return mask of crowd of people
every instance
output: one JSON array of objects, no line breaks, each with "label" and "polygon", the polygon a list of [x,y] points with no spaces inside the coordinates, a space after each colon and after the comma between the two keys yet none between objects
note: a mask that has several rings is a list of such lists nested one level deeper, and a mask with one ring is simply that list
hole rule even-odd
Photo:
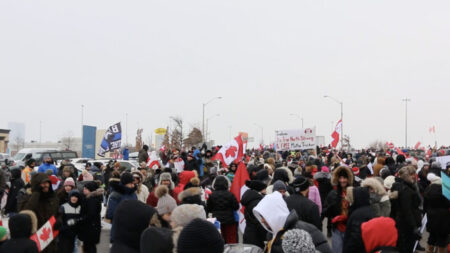
[{"label": "crowd of people", "polygon": [[[160,151],[156,163],[150,162],[156,155],[145,144],[138,157],[140,167],[129,172],[117,162],[87,164],[81,173],[68,161],[62,161],[58,168],[49,156],[35,171],[36,161],[29,159],[25,167],[3,168],[0,172],[1,194],[7,198],[3,211],[9,218],[9,232],[0,226],[0,252],[38,252],[37,244],[29,238],[53,216],[56,220],[53,228],[60,233],[42,252],[74,253],[78,251],[78,241],[82,242],[83,253],[97,252],[103,221],[111,224],[109,241],[111,253],[158,252],[221,252],[233,248],[235,252],[242,252],[236,244],[240,242],[253,248],[255,252],[287,253],[302,252],[392,252],[411,253],[415,249],[425,248],[426,252],[448,252],[450,226],[450,202],[442,193],[441,173],[450,175],[450,163],[443,166],[433,157],[417,157],[406,152],[397,153],[390,150],[364,150],[349,152],[327,148],[306,151],[278,152],[274,150],[248,150],[242,159],[226,166],[213,159],[220,147],[208,148],[204,146],[183,151],[177,149]],[[249,177],[239,200],[230,190],[239,168],[245,170]],[[420,245],[422,220],[426,214],[426,228],[429,234],[427,245]],[[239,232],[239,212],[243,212],[246,224],[244,231]]]}]

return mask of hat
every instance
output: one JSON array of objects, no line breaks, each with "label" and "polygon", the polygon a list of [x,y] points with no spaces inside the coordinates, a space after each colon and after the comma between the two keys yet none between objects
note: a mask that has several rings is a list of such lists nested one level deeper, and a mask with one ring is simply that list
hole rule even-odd
[{"label": "hat", "polygon": [[64,186],[70,186],[75,187],[75,183],[72,177],[68,177],[64,182]]},{"label": "hat", "polygon": [[130,184],[128,183],[133,183],[134,181],[132,174],[128,172],[124,172],[121,176],[120,179],[120,183],[123,185]]},{"label": "hat", "polygon": [[329,173],[329,168],[326,166],[322,166],[321,169],[322,172]]},{"label": "hat", "polygon": [[165,180],[172,181],[172,177],[170,173],[164,172],[165,173],[161,173],[159,179],[160,183],[162,181],[167,181]]},{"label": "hat", "polygon": [[284,233],[282,243],[282,248],[285,253],[295,253],[299,252],[306,253],[315,253],[316,251],[314,243],[310,234],[304,230],[300,229],[291,229]]},{"label": "hat", "polygon": [[169,191],[167,186],[163,185],[161,185],[156,188],[155,193],[155,194],[158,199],[157,205],[156,208],[158,212],[158,214],[162,215],[164,214],[171,213],[177,206],[175,199],[168,194]]},{"label": "hat", "polygon": [[353,174],[357,176],[359,175],[360,171],[358,167],[353,167],[352,170]]},{"label": "hat", "polygon": [[222,253],[224,249],[224,242],[221,235],[212,223],[208,221],[201,219],[196,218],[184,227],[179,236],[177,245],[178,253],[196,253],[200,252],[217,253]]},{"label": "hat", "polygon": [[393,184],[395,181],[395,177],[391,175],[387,177],[384,180],[384,187],[389,190],[391,189]]},{"label": "hat", "polygon": [[267,185],[261,181],[257,180],[247,180],[245,183],[245,185],[249,188],[258,192],[259,192],[267,188]]},{"label": "hat", "polygon": [[72,173],[73,172],[70,166],[64,166],[63,169],[63,173],[66,172]]},{"label": "hat", "polygon": [[175,223],[178,227],[179,226],[183,227],[193,220],[197,218],[205,220],[206,219],[206,215],[204,207],[200,205],[194,204],[184,204],[175,208],[172,213],[171,217],[171,221]]},{"label": "hat", "polygon": [[96,189],[97,191],[98,185],[97,183],[93,181],[91,181],[87,182],[84,186],[86,188],[91,192],[95,191]]},{"label": "hat", "polygon": [[273,189],[274,193],[276,191],[284,190],[285,191],[287,190],[286,186],[284,182],[280,180],[277,180],[273,185]]},{"label": "hat", "polygon": [[1,226],[0,227],[0,241],[3,241],[3,239],[6,239],[7,235],[7,231],[5,227]]},{"label": "hat", "polygon": [[15,215],[10,218],[8,222],[8,226],[10,230],[10,234],[12,239],[19,238],[28,238],[31,236],[32,226],[32,221],[30,216],[26,214],[22,214],[18,213],[20,214]]},{"label": "hat", "polygon": [[398,234],[395,222],[392,218],[386,217],[378,217],[370,220],[361,224],[361,237],[365,247],[366,252],[371,252],[375,249],[379,247],[395,247],[397,244]]},{"label": "hat", "polygon": [[309,188],[310,185],[308,179],[302,176],[300,176],[296,178],[292,184],[293,188],[294,186],[294,191],[298,193],[298,192],[302,192]]}]

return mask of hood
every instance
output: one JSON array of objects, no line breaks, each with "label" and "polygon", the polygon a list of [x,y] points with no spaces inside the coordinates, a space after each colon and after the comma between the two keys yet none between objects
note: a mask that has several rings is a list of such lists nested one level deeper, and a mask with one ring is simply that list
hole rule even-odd
[{"label": "hood", "polygon": [[178,200],[181,202],[183,202],[183,199],[195,196],[199,196],[201,201],[201,197],[202,191],[200,187],[192,187],[185,190],[179,194],[178,195]]},{"label": "hood", "polygon": [[12,239],[23,238],[27,238],[31,236],[32,228],[32,221],[30,216],[26,214],[17,214],[10,218],[8,222],[8,226],[10,231],[10,235]]},{"label": "hood", "polygon": [[386,189],[385,191],[384,187],[379,180],[373,177],[371,178],[366,178],[366,179],[362,181],[361,186],[371,188],[377,195],[381,195],[381,196],[386,194]]},{"label": "hood", "polygon": [[89,193],[86,197],[87,198],[99,197],[103,196],[104,192],[104,189],[102,188],[98,188],[94,191]]},{"label": "hood", "polygon": [[38,226],[38,221],[36,216],[34,212],[30,210],[23,210],[19,212],[21,213],[19,214],[25,214],[29,216],[30,216],[31,220],[32,227],[31,230],[31,234],[32,234],[36,233]]},{"label": "hood", "polygon": [[228,178],[220,175],[215,178],[212,184],[213,191],[214,190],[229,190],[229,189],[231,186],[231,184]]},{"label": "hood", "polygon": [[399,178],[403,180],[405,182],[409,184],[413,184],[414,182],[411,180],[410,175],[414,173],[416,173],[415,170],[416,169],[412,166],[405,166],[399,170]]},{"label": "hood", "polygon": [[289,168],[285,167],[280,167],[275,170],[273,176],[272,183],[272,185],[275,181],[280,180],[289,184],[293,182],[295,178],[294,177],[292,172]]},{"label": "hood", "polygon": [[179,185],[183,185],[183,186],[187,184],[191,179],[192,178],[196,177],[196,173],[193,171],[184,171],[179,174]]},{"label": "hood", "polygon": [[48,175],[44,173],[36,173],[36,174],[32,176],[30,184],[33,191],[38,191],[39,187],[38,187],[41,183],[46,182],[50,183],[49,192],[53,192],[52,185],[51,181]]},{"label": "hood", "polygon": [[151,218],[156,211],[154,208],[141,202],[137,200],[124,200],[117,206],[114,217],[113,224],[114,228],[114,232],[112,236],[114,242],[122,243],[130,247],[139,251],[140,243],[140,238],[141,234],[145,229],[149,227]]},{"label": "hood", "polygon": [[[253,213],[258,220],[265,229],[271,233],[275,237],[276,235],[284,226],[287,218],[290,213],[288,209],[287,205],[282,196],[278,191],[273,193],[265,196],[258,204],[253,210]],[[261,221],[262,216],[271,228],[267,227]]]},{"label": "hood", "polygon": [[11,181],[16,179],[21,178],[21,170],[19,169],[13,169],[9,172],[11,172]]},{"label": "hood", "polygon": [[332,185],[338,185],[339,183],[338,178],[339,180],[339,174],[343,172],[347,174],[348,180],[348,185],[352,187],[354,179],[352,171],[347,167],[345,166],[340,166],[333,170],[331,180]]},{"label": "hood", "polygon": [[375,249],[379,247],[395,247],[397,243],[398,235],[397,229],[395,223],[394,219],[387,217],[378,217],[370,220],[361,224],[361,236],[365,246],[366,252],[371,252]]},{"label": "hood", "polygon": [[331,178],[331,174],[326,172],[318,171],[320,172],[318,172],[314,175],[314,179],[316,180],[321,179],[329,179]]},{"label": "hood", "polygon": [[246,206],[251,202],[256,200],[258,201],[262,199],[263,197],[263,195],[262,195],[256,191],[251,189],[248,189],[242,196],[241,200],[241,204],[245,206]]},{"label": "hood", "polygon": [[134,193],[137,189],[137,187],[131,188],[129,188],[125,186],[119,182],[120,183],[111,184],[110,182],[110,188],[111,186],[112,190],[117,192],[121,194],[130,194]]},{"label": "hood", "polygon": [[347,187],[347,195],[346,197],[351,206],[353,210],[360,207],[365,206],[369,206],[370,204],[370,196],[368,188],[362,187]]},{"label": "hood", "polygon": [[442,184],[441,178],[433,173],[428,173],[427,176],[427,180],[431,182],[433,184]]}]

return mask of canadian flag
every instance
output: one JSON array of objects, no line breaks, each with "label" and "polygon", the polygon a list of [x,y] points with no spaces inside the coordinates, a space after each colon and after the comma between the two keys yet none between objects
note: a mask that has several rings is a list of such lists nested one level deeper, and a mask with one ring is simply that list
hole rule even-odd
[{"label": "canadian flag", "polygon": [[160,148],[160,151],[163,152],[166,150],[166,146],[164,145],[163,144]]},{"label": "canadian flag", "polygon": [[244,163],[240,162],[239,164],[232,183],[230,191],[233,193],[239,203],[239,208],[238,212],[239,220],[239,227],[242,233],[244,233],[246,225],[246,222],[244,214],[244,209],[245,209],[240,203],[241,198],[242,196],[248,188],[246,187],[245,182],[250,179],[247,169]]},{"label": "canadian flag", "polygon": [[435,133],[435,126],[433,126],[429,128],[429,132],[431,133]]},{"label": "canadian flag", "polygon": [[55,222],[56,221],[54,216],[52,216],[37,232],[30,237],[31,240],[35,241],[39,251],[40,252],[46,248],[57,236],[59,232],[58,231],[53,229]]},{"label": "canadian flag", "polygon": [[228,143],[223,146],[222,147],[212,159],[213,160],[220,160],[222,164],[222,166],[226,167],[232,163],[234,161],[240,161],[243,156],[244,151],[244,147],[243,142],[241,136],[237,136],[235,139]]},{"label": "canadian flag", "polygon": [[415,147],[415,149],[419,149],[421,143],[419,140],[415,145],[414,149]]},{"label": "canadian flag", "polygon": [[152,151],[147,161],[147,167],[154,170],[158,169],[160,166],[160,164],[157,156],[155,151]]},{"label": "canadian flag", "polygon": [[342,120],[339,120],[336,125],[335,129],[331,136],[333,139],[331,146],[334,148],[336,148],[339,142],[341,132],[342,124]]},{"label": "canadian flag", "polygon": [[395,145],[391,142],[386,142],[386,146],[390,149],[394,149],[395,147]]}]

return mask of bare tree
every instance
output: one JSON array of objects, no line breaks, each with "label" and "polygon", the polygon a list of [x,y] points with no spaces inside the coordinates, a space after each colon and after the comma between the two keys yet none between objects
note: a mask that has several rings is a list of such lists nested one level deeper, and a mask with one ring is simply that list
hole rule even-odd
[{"label": "bare tree", "polygon": [[179,132],[178,133],[177,137],[180,139],[175,141],[179,143],[180,150],[183,146],[183,120],[179,117],[169,117],[175,122],[176,126],[173,132],[172,133],[172,144],[174,141],[174,139],[173,141],[175,131]]},{"label": "bare tree", "polygon": [[180,149],[181,151],[182,145],[181,140],[182,136],[178,129],[174,129],[171,134],[171,148],[172,148]]},{"label": "bare tree", "polygon": [[73,144],[74,139],[73,136],[73,132],[71,131],[69,131],[64,134],[64,137],[61,138],[61,142],[64,146],[66,149],[70,149],[72,144]]},{"label": "bare tree", "polygon": [[162,144],[163,145],[167,148],[169,149],[171,148],[169,139],[170,139],[169,127],[166,128],[166,134],[165,132],[164,138]]},{"label": "bare tree", "polygon": [[16,152],[16,153],[21,149],[25,147],[25,140],[22,138],[18,136],[16,137],[15,137],[11,146],[12,146],[12,150]]},{"label": "bare tree", "polygon": [[136,143],[135,148],[136,150],[140,150],[142,148],[143,144],[142,134],[143,130],[142,128],[141,128],[137,130]]},{"label": "bare tree", "polygon": [[386,142],[384,142],[380,140],[377,140],[375,141],[371,143],[370,142],[369,148],[376,150],[383,150],[387,149],[387,147]]},{"label": "bare tree", "polygon": [[194,127],[190,133],[189,132],[188,138],[187,138],[184,140],[185,146],[190,147],[200,144],[203,140],[203,137],[200,129]]}]

